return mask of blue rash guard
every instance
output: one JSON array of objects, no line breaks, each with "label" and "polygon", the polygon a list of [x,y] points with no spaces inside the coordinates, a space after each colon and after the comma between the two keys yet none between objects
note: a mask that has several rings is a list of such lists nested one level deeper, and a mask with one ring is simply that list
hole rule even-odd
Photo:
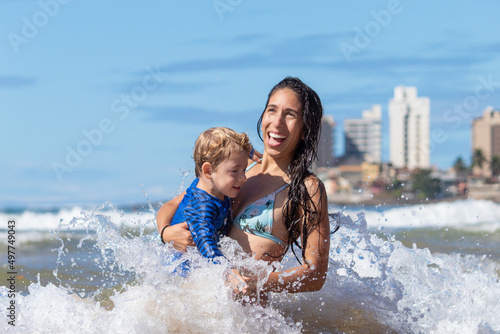
[{"label": "blue rash guard", "polygon": [[215,258],[224,256],[218,247],[219,236],[226,235],[229,226],[227,218],[230,212],[230,200],[226,195],[223,201],[196,187],[200,179],[196,178],[187,190],[185,195],[174,215],[171,225],[186,222],[199,252],[205,257],[211,259],[215,263],[220,263]]}]

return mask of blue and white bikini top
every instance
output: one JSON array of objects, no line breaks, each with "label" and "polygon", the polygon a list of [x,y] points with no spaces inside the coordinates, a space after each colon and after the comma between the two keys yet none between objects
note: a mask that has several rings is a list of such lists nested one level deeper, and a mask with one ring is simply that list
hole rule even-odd
[{"label": "blue and white bikini top", "polygon": [[[233,220],[233,225],[234,225],[244,231],[255,235],[269,239],[279,244],[284,247],[287,244],[272,234],[273,220],[273,211],[276,194],[286,188],[289,184],[285,184],[277,189],[273,192],[259,199],[252,203],[241,213]],[[247,171],[255,165],[254,163],[247,168]]]}]

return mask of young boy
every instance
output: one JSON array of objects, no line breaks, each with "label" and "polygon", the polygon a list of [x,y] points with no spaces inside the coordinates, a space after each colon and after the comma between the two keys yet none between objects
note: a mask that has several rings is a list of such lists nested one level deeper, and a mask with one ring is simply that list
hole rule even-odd
[{"label": "young boy", "polygon": [[[173,218],[171,226],[186,221],[198,250],[203,256],[210,259],[215,263],[220,263],[218,258],[224,257],[218,247],[219,236],[226,235],[229,223],[227,219],[231,211],[231,203],[230,198],[236,197],[242,184],[246,181],[245,171],[252,147],[246,134],[240,134],[228,128],[216,127],[204,131],[196,140],[193,157],[195,164],[195,170],[196,178],[187,190]],[[245,281],[236,269],[231,269],[241,283]],[[161,239],[164,230],[166,225],[160,233]],[[230,278],[233,283],[238,283]]]}]

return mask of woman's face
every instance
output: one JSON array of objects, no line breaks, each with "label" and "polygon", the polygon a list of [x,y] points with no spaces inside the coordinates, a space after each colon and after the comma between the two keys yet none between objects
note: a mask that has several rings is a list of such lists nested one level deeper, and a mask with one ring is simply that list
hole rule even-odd
[{"label": "woman's face", "polygon": [[261,131],[262,131],[266,152],[271,156],[282,157],[292,156],[297,146],[302,139],[303,135],[303,129],[304,125],[302,120],[303,106],[293,91],[286,88],[275,92],[270,98],[262,119]]}]

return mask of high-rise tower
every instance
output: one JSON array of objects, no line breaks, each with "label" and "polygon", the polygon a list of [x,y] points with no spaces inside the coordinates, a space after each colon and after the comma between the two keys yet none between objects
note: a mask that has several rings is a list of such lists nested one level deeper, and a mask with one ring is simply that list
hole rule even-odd
[{"label": "high-rise tower", "polygon": [[426,97],[417,97],[417,91],[416,87],[409,87],[399,86],[394,88],[394,98],[390,99],[389,103],[390,151],[390,161],[394,167],[399,168],[406,167],[410,169],[421,168],[430,168],[430,99]]},{"label": "high-rise tower", "polygon": [[321,134],[318,146],[318,167],[334,167],[334,142],[335,128],[336,124],[332,116],[325,115],[321,122]]},{"label": "high-rise tower", "polygon": [[344,120],[345,148],[345,156],[356,155],[362,157],[362,160],[371,163],[381,164],[382,156],[382,125],[381,127],[382,110],[380,105],[373,105],[371,110],[364,110],[361,119],[348,119]]}]

